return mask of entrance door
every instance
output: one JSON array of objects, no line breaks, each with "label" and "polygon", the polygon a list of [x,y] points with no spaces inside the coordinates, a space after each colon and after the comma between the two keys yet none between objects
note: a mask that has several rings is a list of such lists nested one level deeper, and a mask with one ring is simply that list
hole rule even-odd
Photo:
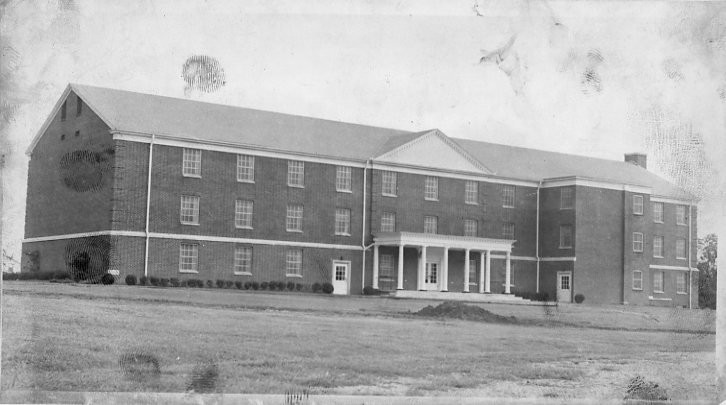
[{"label": "entrance door", "polygon": [[332,283],[334,288],[333,294],[337,294],[346,295],[349,293],[349,282],[348,284],[350,273],[350,262],[334,261],[333,264],[333,279]]},{"label": "entrance door", "polygon": [[439,262],[426,262],[426,270],[424,284],[424,290],[438,290],[438,286],[439,276],[438,272],[439,266]]},{"label": "entrance door", "polygon": [[571,302],[572,298],[572,282],[572,276],[571,272],[557,272],[557,298],[558,302]]}]

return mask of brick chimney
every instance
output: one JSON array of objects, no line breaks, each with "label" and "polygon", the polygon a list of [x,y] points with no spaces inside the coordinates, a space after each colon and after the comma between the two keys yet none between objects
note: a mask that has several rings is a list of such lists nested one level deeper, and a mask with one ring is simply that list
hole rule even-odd
[{"label": "brick chimney", "polygon": [[647,155],[643,153],[631,153],[629,154],[625,154],[624,157],[625,162],[629,162],[630,163],[641,167],[645,169],[647,169]]}]

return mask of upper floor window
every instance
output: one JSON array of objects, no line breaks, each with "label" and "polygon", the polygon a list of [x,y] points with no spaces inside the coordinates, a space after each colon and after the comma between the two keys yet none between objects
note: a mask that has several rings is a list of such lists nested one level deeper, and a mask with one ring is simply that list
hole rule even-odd
[{"label": "upper floor window", "polygon": [[287,207],[286,226],[286,230],[290,232],[302,232],[303,210],[303,205],[288,205]]},{"label": "upper floor window", "polygon": [[352,192],[352,171],[351,167],[341,166],[336,166],[336,191],[341,192]]},{"label": "upper floor window", "polygon": [[654,202],[652,205],[653,214],[653,218],[654,222],[659,223],[663,223],[664,221],[664,204],[660,202]]},{"label": "upper floor window", "polygon": [[641,195],[634,195],[632,196],[633,202],[633,214],[638,215],[643,215],[643,196]]},{"label": "upper floor window", "polygon": [[425,180],[425,191],[424,195],[426,200],[438,200],[438,177],[427,176]]},{"label": "upper floor window", "polygon": [[686,206],[684,205],[677,205],[676,208],[676,223],[679,225],[687,225]]},{"label": "upper floor window", "polygon": [[470,219],[465,219],[464,222],[464,236],[472,237],[476,237],[477,235],[477,230],[478,224],[476,220]]},{"label": "upper floor window", "polygon": [[234,274],[239,275],[252,275],[252,268],[253,248],[248,246],[236,246],[234,253]]},{"label": "upper floor window", "polygon": [[431,234],[436,234],[437,232],[437,228],[438,218],[435,216],[425,216],[424,219],[424,233]]},{"label": "upper floor window", "polygon": [[676,258],[679,259],[686,259],[686,239],[676,239]]},{"label": "upper floor window", "polygon": [[60,118],[62,122],[66,120],[67,110],[67,100],[63,102],[61,106],[61,112],[60,110],[61,116]]},{"label": "upper floor window", "polygon": [[186,195],[181,195],[180,221],[182,224],[193,225],[199,225],[199,207],[200,197],[196,196]]},{"label": "upper floor window", "polygon": [[643,233],[637,232],[633,232],[633,242],[632,240],[633,248],[633,252],[643,252],[643,246],[644,242]]},{"label": "upper floor window", "polygon": [[300,161],[288,161],[288,171],[287,180],[288,186],[295,187],[304,187],[304,162]]},{"label": "upper floor window", "polygon": [[654,236],[653,243],[653,256],[655,257],[662,258],[664,254],[664,237],[662,236]]},{"label": "upper floor window", "polygon": [[198,149],[183,148],[183,176],[190,177],[201,177],[201,156],[202,152]]},{"label": "upper floor window", "polygon": [[184,243],[180,243],[180,249],[179,272],[186,273],[198,273],[198,245],[194,244]]},{"label": "upper floor window", "polygon": [[382,171],[382,194],[386,196],[396,196],[397,190],[397,173],[390,171]]},{"label": "upper floor window", "polygon": [[572,187],[564,187],[560,189],[561,193],[560,197],[560,209],[572,209],[574,206],[574,195]]},{"label": "upper floor window", "polygon": [[381,218],[381,223],[380,232],[395,232],[396,224],[396,217],[395,213],[389,212],[383,212]]},{"label": "upper floor window", "polygon": [[502,204],[504,208],[514,208],[515,204],[515,186],[511,185],[503,185],[502,192]]},{"label": "upper floor window", "polygon": [[664,291],[664,273],[661,271],[655,271],[653,274],[653,292],[656,293],[663,293]]},{"label": "upper floor window", "polygon": [[253,208],[254,204],[253,201],[245,200],[235,200],[235,227],[238,228],[252,229]]},{"label": "upper floor window", "polygon": [[503,224],[502,233],[502,237],[505,239],[509,239],[511,240],[515,238],[515,224],[513,223],[505,223]]},{"label": "upper floor window", "polygon": [[466,181],[465,186],[465,204],[478,204],[478,183],[475,181]]},{"label": "upper floor window", "polygon": [[642,284],[642,271],[638,270],[634,270],[633,272],[632,287],[633,290],[641,290],[643,289]]},{"label": "upper floor window", "polygon": [[350,209],[342,208],[337,208],[335,215],[335,234],[338,235],[350,236],[350,225],[351,213]]},{"label": "upper floor window", "polygon": [[559,248],[572,248],[572,225],[560,225],[560,235]]},{"label": "upper floor window", "polygon": [[250,155],[245,155],[237,154],[237,181],[241,182],[245,182],[254,183],[255,179],[255,157]]},{"label": "upper floor window", "polygon": [[83,102],[81,98],[77,96],[76,101],[77,101],[76,106],[76,116],[80,116],[82,114],[82,110]]},{"label": "upper floor window", "polygon": [[687,277],[686,273],[682,272],[678,272],[676,275],[676,293],[679,294],[686,294],[686,277]]},{"label": "upper floor window", "polygon": [[286,253],[286,276],[291,277],[302,277],[302,249],[288,249]]}]

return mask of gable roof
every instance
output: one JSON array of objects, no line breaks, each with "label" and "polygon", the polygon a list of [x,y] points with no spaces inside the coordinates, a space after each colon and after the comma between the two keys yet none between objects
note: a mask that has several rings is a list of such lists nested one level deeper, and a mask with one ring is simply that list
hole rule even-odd
[{"label": "gable roof", "polygon": [[75,92],[113,131],[162,136],[189,141],[218,143],[283,151],[315,156],[364,161],[384,155],[435,131],[464,157],[494,176],[519,180],[535,181],[572,176],[621,184],[641,185],[651,187],[654,195],[683,199],[696,199],[692,195],[647,170],[626,162],[580,156],[449,137],[436,130],[414,132],[369,126],[169,97],[76,84],[70,83],[26,152],[31,153],[40,138],[45,132],[70,92]]}]

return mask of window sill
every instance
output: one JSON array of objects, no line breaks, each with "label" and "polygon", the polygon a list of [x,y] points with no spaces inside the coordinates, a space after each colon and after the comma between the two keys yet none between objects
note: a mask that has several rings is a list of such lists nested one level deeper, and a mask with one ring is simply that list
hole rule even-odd
[{"label": "window sill", "polygon": [[633,215],[639,216],[643,216],[644,214],[642,212],[640,213],[633,212]]},{"label": "window sill", "polygon": [[661,221],[655,221],[654,219],[654,223],[657,224],[662,224],[665,222]]},{"label": "window sill", "polygon": [[196,274],[200,273],[198,271],[190,270],[181,270],[180,268],[179,273],[192,274]]},{"label": "window sill", "polygon": [[653,258],[663,259],[664,257],[665,256],[660,256],[654,255]]},{"label": "window sill", "polygon": [[297,188],[305,189],[304,185],[299,185],[291,184],[287,183],[288,187]]},{"label": "window sill", "polygon": [[252,276],[252,273],[250,272],[235,272],[232,274],[236,275],[245,276]]},{"label": "window sill", "polygon": [[183,177],[192,178],[199,178],[203,177],[200,175],[186,174],[182,173]]},{"label": "window sill", "polygon": [[573,207],[560,207],[561,212],[563,210],[572,210],[575,208]]},{"label": "window sill", "polygon": [[641,292],[644,290],[641,288],[632,288],[633,291]]},{"label": "window sill", "polygon": [[303,233],[303,231],[301,230],[290,229],[286,229],[286,232],[295,233]]},{"label": "window sill", "polygon": [[684,261],[688,259],[685,257],[676,257],[677,260],[682,260]]},{"label": "window sill", "polygon": [[558,249],[565,250],[574,248],[571,246],[559,246]]},{"label": "window sill", "polygon": [[197,223],[187,222],[180,222],[182,226],[183,225],[188,225],[195,226],[199,226],[199,225],[198,221]]},{"label": "window sill", "polygon": [[661,298],[650,296],[649,295],[649,300],[656,301],[672,301],[672,298]]},{"label": "window sill", "polygon": [[251,184],[255,184],[255,181],[253,180],[247,180],[239,179],[238,177],[237,182],[242,183]]},{"label": "window sill", "polygon": [[425,198],[425,201],[432,201],[437,202],[440,200],[437,198]]},{"label": "window sill", "polygon": [[346,190],[340,189],[336,189],[336,192],[341,193],[346,193],[351,194],[353,193],[352,190]]},{"label": "window sill", "polygon": [[653,293],[656,294],[662,294],[665,292],[663,291],[655,291],[654,289]]},{"label": "window sill", "polygon": [[465,201],[466,206],[467,205],[471,205],[475,206],[479,205],[478,202],[469,202]]},{"label": "window sill", "polygon": [[685,223],[678,223],[675,225],[682,226],[686,226],[689,224]]},{"label": "window sill", "polygon": [[686,295],[689,293],[685,292],[676,292],[677,295]]},{"label": "window sill", "polygon": [[382,193],[382,196],[387,197],[394,197],[394,198],[398,196],[395,194]]},{"label": "window sill", "polygon": [[291,278],[301,278],[302,280],[303,276],[302,275],[296,274],[286,274],[286,277]]},{"label": "window sill", "polygon": [[250,226],[235,226],[235,230],[236,229],[253,230],[254,228]]},{"label": "window sill", "polygon": [[349,237],[352,235],[348,233],[335,233],[335,236],[342,236]]}]

